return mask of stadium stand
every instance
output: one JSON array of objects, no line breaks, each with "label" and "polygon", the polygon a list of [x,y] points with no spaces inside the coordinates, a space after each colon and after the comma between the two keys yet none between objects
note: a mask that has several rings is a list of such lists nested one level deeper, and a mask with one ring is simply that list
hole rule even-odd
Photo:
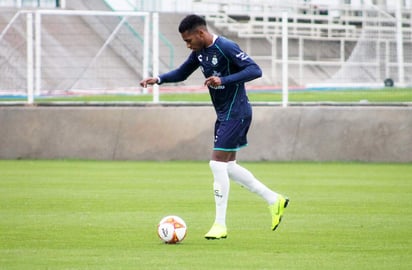
[{"label": "stadium stand", "polygon": [[[277,65],[281,59],[280,41],[282,34],[282,11],[288,11],[289,58],[291,63],[289,70],[289,80],[291,85],[305,85],[324,82],[333,83],[341,83],[345,81],[353,83],[382,84],[385,78],[392,75],[397,79],[397,71],[392,67],[391,71],[384,72],[378,69],[391,69],[387,66],[398,63],[389,64],[390,57],[396,56],[393,47],[396,42],[396,33],[395,10],[389,10],[373,5],[363,5],[355,6],[347,4],[318,6],[309,4],[308,1],[290,1],[293,5],[279,4],[279,1],[263,1],[254,3],[253,7],[247,5],[236,8],[235,4],[204,0],[201,4],[217,5],[219,13],[206,13],[206,18],[216,27],[223,30],[226,35],[247,39],[254,38],[253,43],[270,42],[271,49],[265,51],[270,53],[260,57],[264,68],[272,75],[267,81],[274,84],[280,84],[279,77],[273,67]],[[404,50],[409,52],[411,48],[412,35],[411,20],[411,9],[403,8],[401,14],[402,19]],[[344,73],[345,78],[335,78],[334,75],[341,72],[345,62],[350,59],[352,53],[357,51],[357,57],[362,56],[358,52],[366,49],[369,49],[369,64],[362,65],[363,60],[351,58],[352,74]],[[386,49],[393,56],[385,55],[382,51]],[[404,59],[411,65],[410,55]],[[368,76],[367,73],[376,73],[376,76]],[[406,82],[410,84],[411,80],[407,75]],[[361,44],[360,48],[354,50],[357,44]],[[370,57],[372,50],[376,56]],[[353,69],[354,64],[358,71]],[[375,68],[376,64],[381,67]],[[364,75],[359,77],[359,73]]]},{"label": "stadium stand", "polygon": [[[230,1],[221,2],[209,0],[193,1],[191,8],[206,17],[213,32],[227,36],[234,40],[260,64],[264,72],[264,77],[250,84],[276,86],[281,84],[281,42],[282,10],[288,10],[289,60],[289,85],[293,87],[303,87],[325,83],[333,84],[351,81],[358,86],[361,81],[371,84],[382,84],[388,78],[398,81],[396,49],[396,33],[395,11],[372,5],[341,5],[325,6],[313,5],[306,1],[253,1],[253,7],[243,7]],[[106,62],[98,63],[122,80],[107,76],[94,77],[90,81],[84,80],[74,85],[65,81],[59,71],[52,67],[66,64],[66,60],[55,58],[51,61],[45,56],[42,80],[42,89],[98,88],[129,87],[135,86],[142,76],[142,51],[129,43],[117,40],[105,52],[111,64]],[[107,30],[118,22],[96,18],[63,18],[60,26],[46,19],[42,22],[44,43],[52,43],[42,54],[57,56],[63,52],[71,54],[70,58],[81,66],[87,65],[86,59],[78,56],[84,51],[98,51]],[[160,17],[160,72],[165,72],[177,66],[186,58],[188,51],[177,32],[177,25],[184,14],[163,12]],[[24,22],[14,25],[16,34],[14,39],[1,40],[0,55],[3,60],[3,66],[7,65],[6,69],[1,70],[3,74],[13,74],[13,79],[0,82],[0,89],[8,89],[13,81],[12,88],[24,88],[26,79],[24,64],[25,59],[24,37],[25,27]],[[402,15],[405,79],[405,85],[412,85],[412,31],[411,8],[403,8]],[[66,8],[78,10],[99,10],[110,11],[113,7],[101,0],[82,1],[78,0],[67,1]],[[69,38],[58,31],[63,23],[66,34],[72,34],[75,38],[77,32],[88,33],[83,47],[76,47],[65,39]],[[199,85],[203,77],[199,71],[187,80],[175,85]],[[0,12],[0,20],[1,30],[11,20],[13,12]],[[63,73],[72,78],[78,76],[79,69],[70,70],[66,69]],[[129,33],[124,40],[141,39],[137,34]],[[136,2],[136,9],[142,8],[141,4]],[[293,4],[286,5],[282,2]]]}]

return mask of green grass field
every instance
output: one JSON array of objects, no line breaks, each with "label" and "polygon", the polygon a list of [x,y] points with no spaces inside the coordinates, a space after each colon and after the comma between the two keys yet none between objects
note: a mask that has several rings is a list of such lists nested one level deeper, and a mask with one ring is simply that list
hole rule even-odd
[{"label": "green grass field", "polygon": [[[289,92],[289,102],[345,102],[367,102],[389,103],[412,102],[412,88],[383,88],[381,89],[362,89],[340,90],[308,90],[304,91],[300,90]],[[36,102],[44,103],[59,102],[151,102],[153,98],[150,94],[140,95],[104,95],[82,96],[48,97],[44,97],[36,98]],[[210,98],[208,93],[160,93],[160,102],[210,102]],[[282,98],[282,91],[248,91],[249,98],[253,102],[281,102]],[[24,99],[12,98],[1,98],[0,101],[15,101],[21,101]]]},{"label": "green grass field", "polygon": [[[205,240],[203,236],[212,224],[214,216],[214,204],[212,192],[212,179],[207,162],[33,161],[13,161],[1,160],[0,165],[0,269],[251,269],[412,269],[412,164],[325,163],[242,163],[267,185],[289,196],[291,201],[281,225],[275,233],[270,230],[270,215],[263,200],[232,183],[228,213],[228,238],[224,240]],[[180,215],[188,224],[188,234],[183,243],[176,245],[162,245],[156,234],[156,223],[164,216],[170,214]]]}]

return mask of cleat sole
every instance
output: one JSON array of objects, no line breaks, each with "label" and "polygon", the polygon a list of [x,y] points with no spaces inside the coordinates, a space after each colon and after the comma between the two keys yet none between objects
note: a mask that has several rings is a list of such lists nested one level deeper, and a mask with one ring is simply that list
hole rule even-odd
[{"label": "cleat sole", "polygon": [[285,199],[284,208],[288,208],[287,207],[289,203],[289,199],[287,198]]},{"label": "cleat sole", "polygon": [[208,240],[215,240],[226,239],[227,237],[228,236],[223,236],[221,237],[204,237]]}]

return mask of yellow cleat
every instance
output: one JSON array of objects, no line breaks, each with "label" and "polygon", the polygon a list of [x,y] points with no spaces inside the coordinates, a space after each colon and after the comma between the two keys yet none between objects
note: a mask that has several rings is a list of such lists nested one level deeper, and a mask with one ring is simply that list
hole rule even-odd
[{"label": "yellow cleat", "polygon": [[281,195],[279,195],[279,197],[277,201],[273,204],[269,206],[269,208],[272,218],[272,227],[271,227],[273,231],[276,230],[282,219],[282,217],[284,213],[284,209],[288,206],[289,200],[288,198]]},{"label": "yellow cleat", "polygon": [[211,240],[222,239],[227,238],[227,230],[225,226],[215,223],[209,231],[205,236],[206,239]]}]

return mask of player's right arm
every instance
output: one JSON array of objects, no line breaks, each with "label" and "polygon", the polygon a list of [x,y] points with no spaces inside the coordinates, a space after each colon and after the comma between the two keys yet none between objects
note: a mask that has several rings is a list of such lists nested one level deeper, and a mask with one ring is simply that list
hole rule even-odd
[{"label": "player's right arm", "polygon": [[192,52],[186,61],[180,66],[178,68],[171,71],[163,74],[158,77],[151,77],[144,79],[140,81],[140,85],[143,87],[147,87],[147,85],[160,84],[167,82],[180,82],[186,80],[199,66],[199,62],[195,53],[193,52]]},{"label": "player's right arm", "polygon": [[186,80],[199,66],[199,61],[197,58],[196,53],[192,52],[186,60],[186,61],[181,64],[178,68],[169,72],[163,74],[159,76],[159,81],[156,83],[163,84],[161,83],[174,82],[180,82]]}]

